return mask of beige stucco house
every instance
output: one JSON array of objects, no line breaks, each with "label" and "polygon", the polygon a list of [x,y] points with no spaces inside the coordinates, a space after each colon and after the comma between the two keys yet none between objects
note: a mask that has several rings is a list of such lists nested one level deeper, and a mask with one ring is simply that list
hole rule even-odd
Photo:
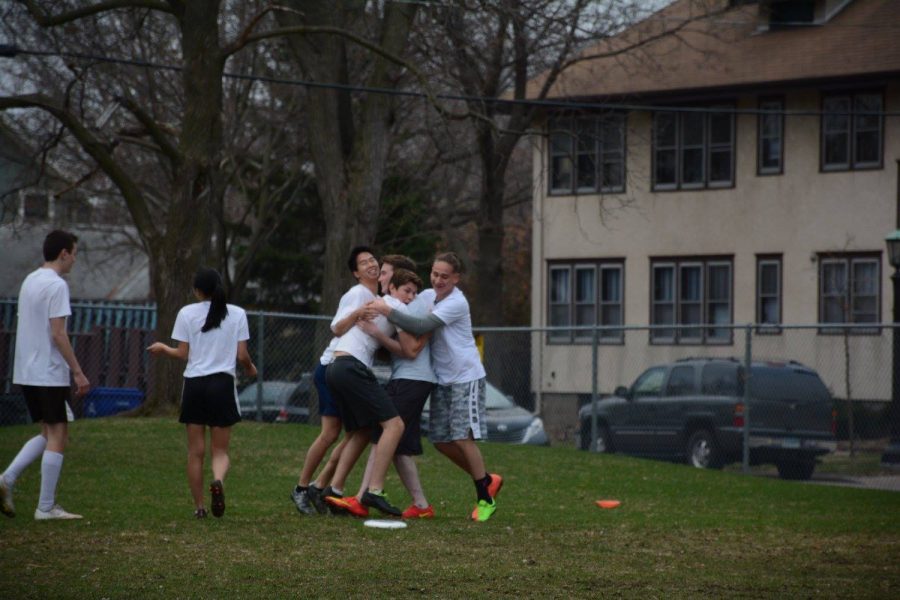
[{"label": "beige stucco house", "polygon": [[[884,237],[900,226],[900,2],[889,0],[825,0],[790,2],[722,0],[715,15],[696,20],[698,2],[680,0],[618,36],[584,52],[592,56],[636,44],[636,48],[614,57],[585,60],[566,70],[552,89],[543,132],[534,142],[533,325],[543,327],[582,325],[657,326],[652,330],[602,330],[597,356],[598,392],[608,393],[652,365],[687,356],[745,356],[745,332],[728,326],[753,323],[753,357],[796,360],[818,369],[836,397],[888,401],[891,375],[891,331],[873,327],[842,335],[840,329],[791,329],[793,324],[878,323],[890,321],[893,295]],[[544,411],[574,425],[574,406],[593,390],[591,332],[574,330],[545,333],[533,348],[533,385]],[[647,41],[673,26],[679,33]]]}]

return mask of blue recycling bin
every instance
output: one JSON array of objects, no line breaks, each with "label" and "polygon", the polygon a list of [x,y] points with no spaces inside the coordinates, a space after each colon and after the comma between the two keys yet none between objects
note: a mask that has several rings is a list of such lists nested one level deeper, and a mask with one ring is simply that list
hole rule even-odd
[{"label": "blue recycling bin", "polygon": [[120,388],[98,387],[90,390],[84,401],[84,417],[88,418],[108,416],[138,407],[143,402],[144,394],[141,390],[134,388]]}]

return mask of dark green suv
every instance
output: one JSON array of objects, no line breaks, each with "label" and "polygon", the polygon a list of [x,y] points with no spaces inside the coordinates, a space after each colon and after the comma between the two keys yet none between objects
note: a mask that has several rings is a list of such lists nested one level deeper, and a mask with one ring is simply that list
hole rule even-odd
[{"label": "dark green suv", "polygon": [[[796,362],[753,362],[747,379],[742,363],[734,359],[692,358],[650,368],[640,375],[630,388],[618,387],[613,396],[596,402],[597,428],[596,450],[646,457],[683,460],[699,468],[721,468],[725,463],[741,461],[744,423],[744,383],[749,383],[749,443],[751,464],[774,463],[781,477],[788,479],[809,479],[814,470],[817,457],[835,449],[833,403],[830,393],[815,371]],[[579,410],[582,449],[589,449],[592,438],[592,408],[590,402]]]}]

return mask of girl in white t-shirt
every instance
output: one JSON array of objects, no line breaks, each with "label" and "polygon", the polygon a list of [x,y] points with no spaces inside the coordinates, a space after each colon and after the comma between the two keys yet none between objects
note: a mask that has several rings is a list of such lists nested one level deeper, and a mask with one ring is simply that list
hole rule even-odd
[{"label": "girl in white t-shirt", "polygon": [[214,480],[210,486],[212,514],[221,518],[225,509],[223,481],[230,465],[228,450],[232,425],[241,420],[235,385],[236,362],[240,362],[246,374],[252,378],[257,372],[248,351],[249,328],[245,311],[238,306],[227,304],[220,275],[214,269],[200,269],[194,277],[193,292],[199,302],[185,306],[178,312],[171,337],[179,343],[175,349],[159,341],[148,347],[148,351],[187,361],[184,377],[180,421],[186,425],[188,444],[188,481],[195,505],[195,517],[203,519],[207,515],[203,495],[203,463],[205,455],[206,426],[210,428],[211,461]]}]

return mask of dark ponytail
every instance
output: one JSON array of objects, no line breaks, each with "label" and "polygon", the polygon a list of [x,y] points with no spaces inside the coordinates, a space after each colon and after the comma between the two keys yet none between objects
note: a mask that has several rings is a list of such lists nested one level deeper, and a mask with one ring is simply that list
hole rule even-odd
[{"label": "dark ponytail", "polygon": [[202,268],[197,271],[194,280],[194,288],[200,291],[211,303],[204,326],[202,327],[201,332],[206,332],[212,329],[219,327],[222,321],[227,315],[227,310],[225,294],[222,280],[219,274],[216,270],[207,268]]}]

